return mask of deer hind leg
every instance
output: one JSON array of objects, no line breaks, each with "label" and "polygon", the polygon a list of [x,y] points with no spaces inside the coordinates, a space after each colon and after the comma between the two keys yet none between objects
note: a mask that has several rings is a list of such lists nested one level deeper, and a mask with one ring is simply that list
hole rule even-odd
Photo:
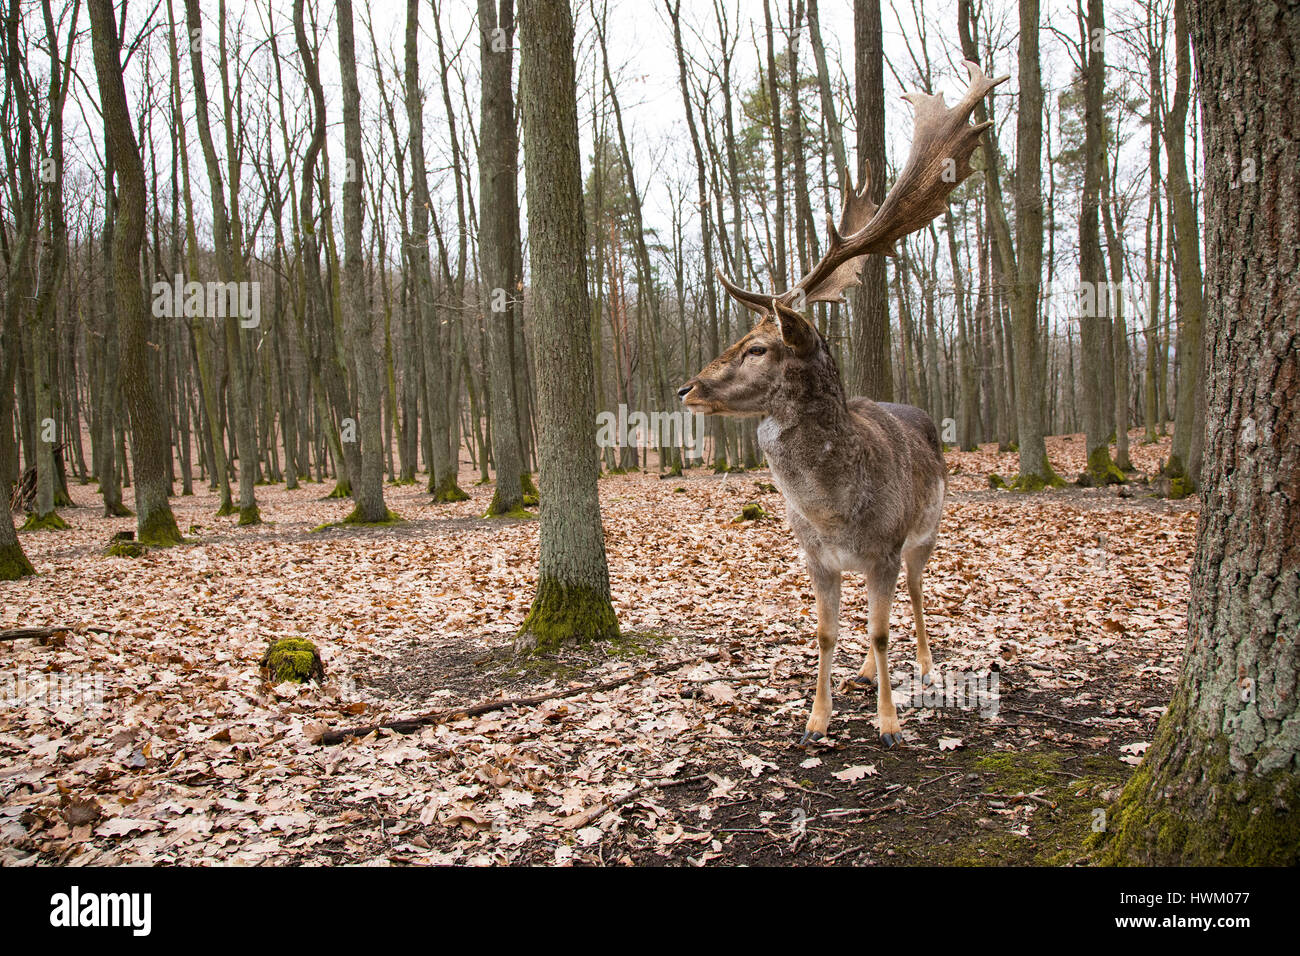
[{"label": "deer hind leg", "polygon": [[917,660],[923,686],[929,686],[933,681],[932,668],[933,664],[924,617],[923,604],[922,577],[924,567],[934,547],[934,542],[925,545],[921,545],[904,552],[903,557],[905,566],[907,586],[912,606],[917,643]]},{"label": "deer hind leg", "polygon": [[893,698],[889,669],[888,652],[888,630],[891,607],[897,580],[897,567],[892,575],[877,575],[868,580],[869,608],[869,636],[871,647],[869,654],[873,660],[879,683],[877,709],[881,741],[889,748],[902,741],[901,731]]},{"label": "deer hind leg", "polygon": [[809,567],[816,597],[817,617],[817,635],[819,655],[817,683],[813,707],[800,744],[822,739],[827,731],[832,709],[831,675],[838,632],[841,589],[841,573]]}]

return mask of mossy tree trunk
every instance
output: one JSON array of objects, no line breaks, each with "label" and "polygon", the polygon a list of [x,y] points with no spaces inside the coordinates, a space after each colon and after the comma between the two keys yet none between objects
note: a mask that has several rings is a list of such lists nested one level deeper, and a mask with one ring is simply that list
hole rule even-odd
[{"label": "mossy tree trunk", "polygon": [[1295,864],[1300,861],[1300,667],[1296,654],[1300,623],[1300,269],[1300,105],[1294,95],[1294,54],[1300,47],[1300,20],[1283,5],[1243,4],[1233,0],[1202,0],[1191,5],[1190,21],[1206,127],[1206,377],[1209,384],[1201,517],[1192,576],[1186,658],[1173,700],[1145,760],[1124,792],[1098,855],[1103,862]]},{"label": "mossy tree trunk", "polygon": [[92,42],[106,136],[118,173],[118,207],[113,242],[113,282],[118,321],[122,391],[132,432],[131,450],[134,468],[138,542],[166,547],[182,540],[168,500],[170,447],[168,424],[160,404],[149,361],[148,314],[140,277],[140,254],[145,224],[145,171],[133,133],[134,126],[126,98],[111,0],[91,0],[88,5],[92,23]]},{"label": "mossy tree trunk", "polygon": [[536,598],[515,643],[517,652],[552,650],[565,643],[618,636],[618,624],[611,602],[598,494],[598,456],[595,440],[595,404],[585,251],[586,247],[577,119],[572,20],[568,0],[522,0],[520,8],[522,114],[536,348],[540,475],[547,503],[541,510],[540,557]]},{"label": "mossy tree trunk", "polygon": [[512,267],[515,263],[514,243],[518,229],[517,168],[517,145],[512,86],[514,25],[512,0],[478,0],[478,19],[482,84],[479,150],[480,189],[480,225],[479,242],[489,354],[487,358],[491,411],[496,420],[491,432],[496,484],[487,515],[504,515],[518,512],[523,507],[522,463],[511,362],[517,295]]}]

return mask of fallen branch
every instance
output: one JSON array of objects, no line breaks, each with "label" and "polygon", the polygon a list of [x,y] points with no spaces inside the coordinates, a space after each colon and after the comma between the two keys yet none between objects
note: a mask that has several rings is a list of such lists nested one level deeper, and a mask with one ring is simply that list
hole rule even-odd
[{"label": "fallen branch", "polygon": [[0,631],[0,642],[14,641],[24,639],[45,639],[61,633],[69,632],[71,628],[55,626],[57,627],[24,627]]},{"label": "fallen branch", "polygon": [[640,670],[606,682],[526,697],[496,699],[477,703],[467,707],[451,708],[433,711],[417,717],[377,724],[326,731],[319,740],[322,745],[338,744],[349,737],[365,736],[380,730],[390,730],[404,734],[413,732],[425,726],[462,719],[513,707],[527,707],[550,701],[606,691],[645,677],[654,676],[691,665],[719,660],[722,652],[714,652],[695,659],[671,662]]},{"label": "fallen branch", "polygon": [[[71,626],[39,626],[35,627],[22,627],[0,631],[0,642],[14,641],[24,639],[36,639],[43,640],[58,634],[75,633],[77,629]],[[86,632],[92,632],[104,634],[116,634],[112,629],[96,625],[85,625],[80,629]]]},{"label": "fallen branch", "polygon": [[639,787],[614,799],[602,802],[572,817],[567,818],[561,823],[565,828],[574,830],[586,827],[597,820],[610,810],[636,799],[650,791],[691,784],[709,779],[707,774],[700,774],[691,777],[676,779],[667,779]]}]

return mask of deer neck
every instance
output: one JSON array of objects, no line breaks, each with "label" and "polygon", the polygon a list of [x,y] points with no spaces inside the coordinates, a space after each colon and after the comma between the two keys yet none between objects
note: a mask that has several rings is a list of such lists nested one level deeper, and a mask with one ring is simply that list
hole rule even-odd
[{"label": "deer neck", "polygon": [[775,473],[783,476],[805,471],[823,472],[827,456],[844,453],[855,438],[846,405],[844,388],[837,369],[827,360],[788,373],[758,431],[760,445]]}]

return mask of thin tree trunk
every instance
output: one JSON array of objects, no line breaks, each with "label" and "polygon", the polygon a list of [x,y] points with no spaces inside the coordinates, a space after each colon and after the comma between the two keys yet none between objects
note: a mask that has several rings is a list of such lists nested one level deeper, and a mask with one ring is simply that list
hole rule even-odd
[{"label": "thin tree trunk", "polygon": [[520,78],[537,363],[548,372],[538,381],[540,479],[547,506],[542,508],[537,594],[515,644],[517,652],[549,651],[570,642],[617,637],[618,625],[611,601],[598,494],[598,459],[592,426],[595,414],[591,345],[587,324],[590,313],[585,261],[586,248],[573,55],[573,26],[568,0],[523,0],[520,6],[521,70]]}]

